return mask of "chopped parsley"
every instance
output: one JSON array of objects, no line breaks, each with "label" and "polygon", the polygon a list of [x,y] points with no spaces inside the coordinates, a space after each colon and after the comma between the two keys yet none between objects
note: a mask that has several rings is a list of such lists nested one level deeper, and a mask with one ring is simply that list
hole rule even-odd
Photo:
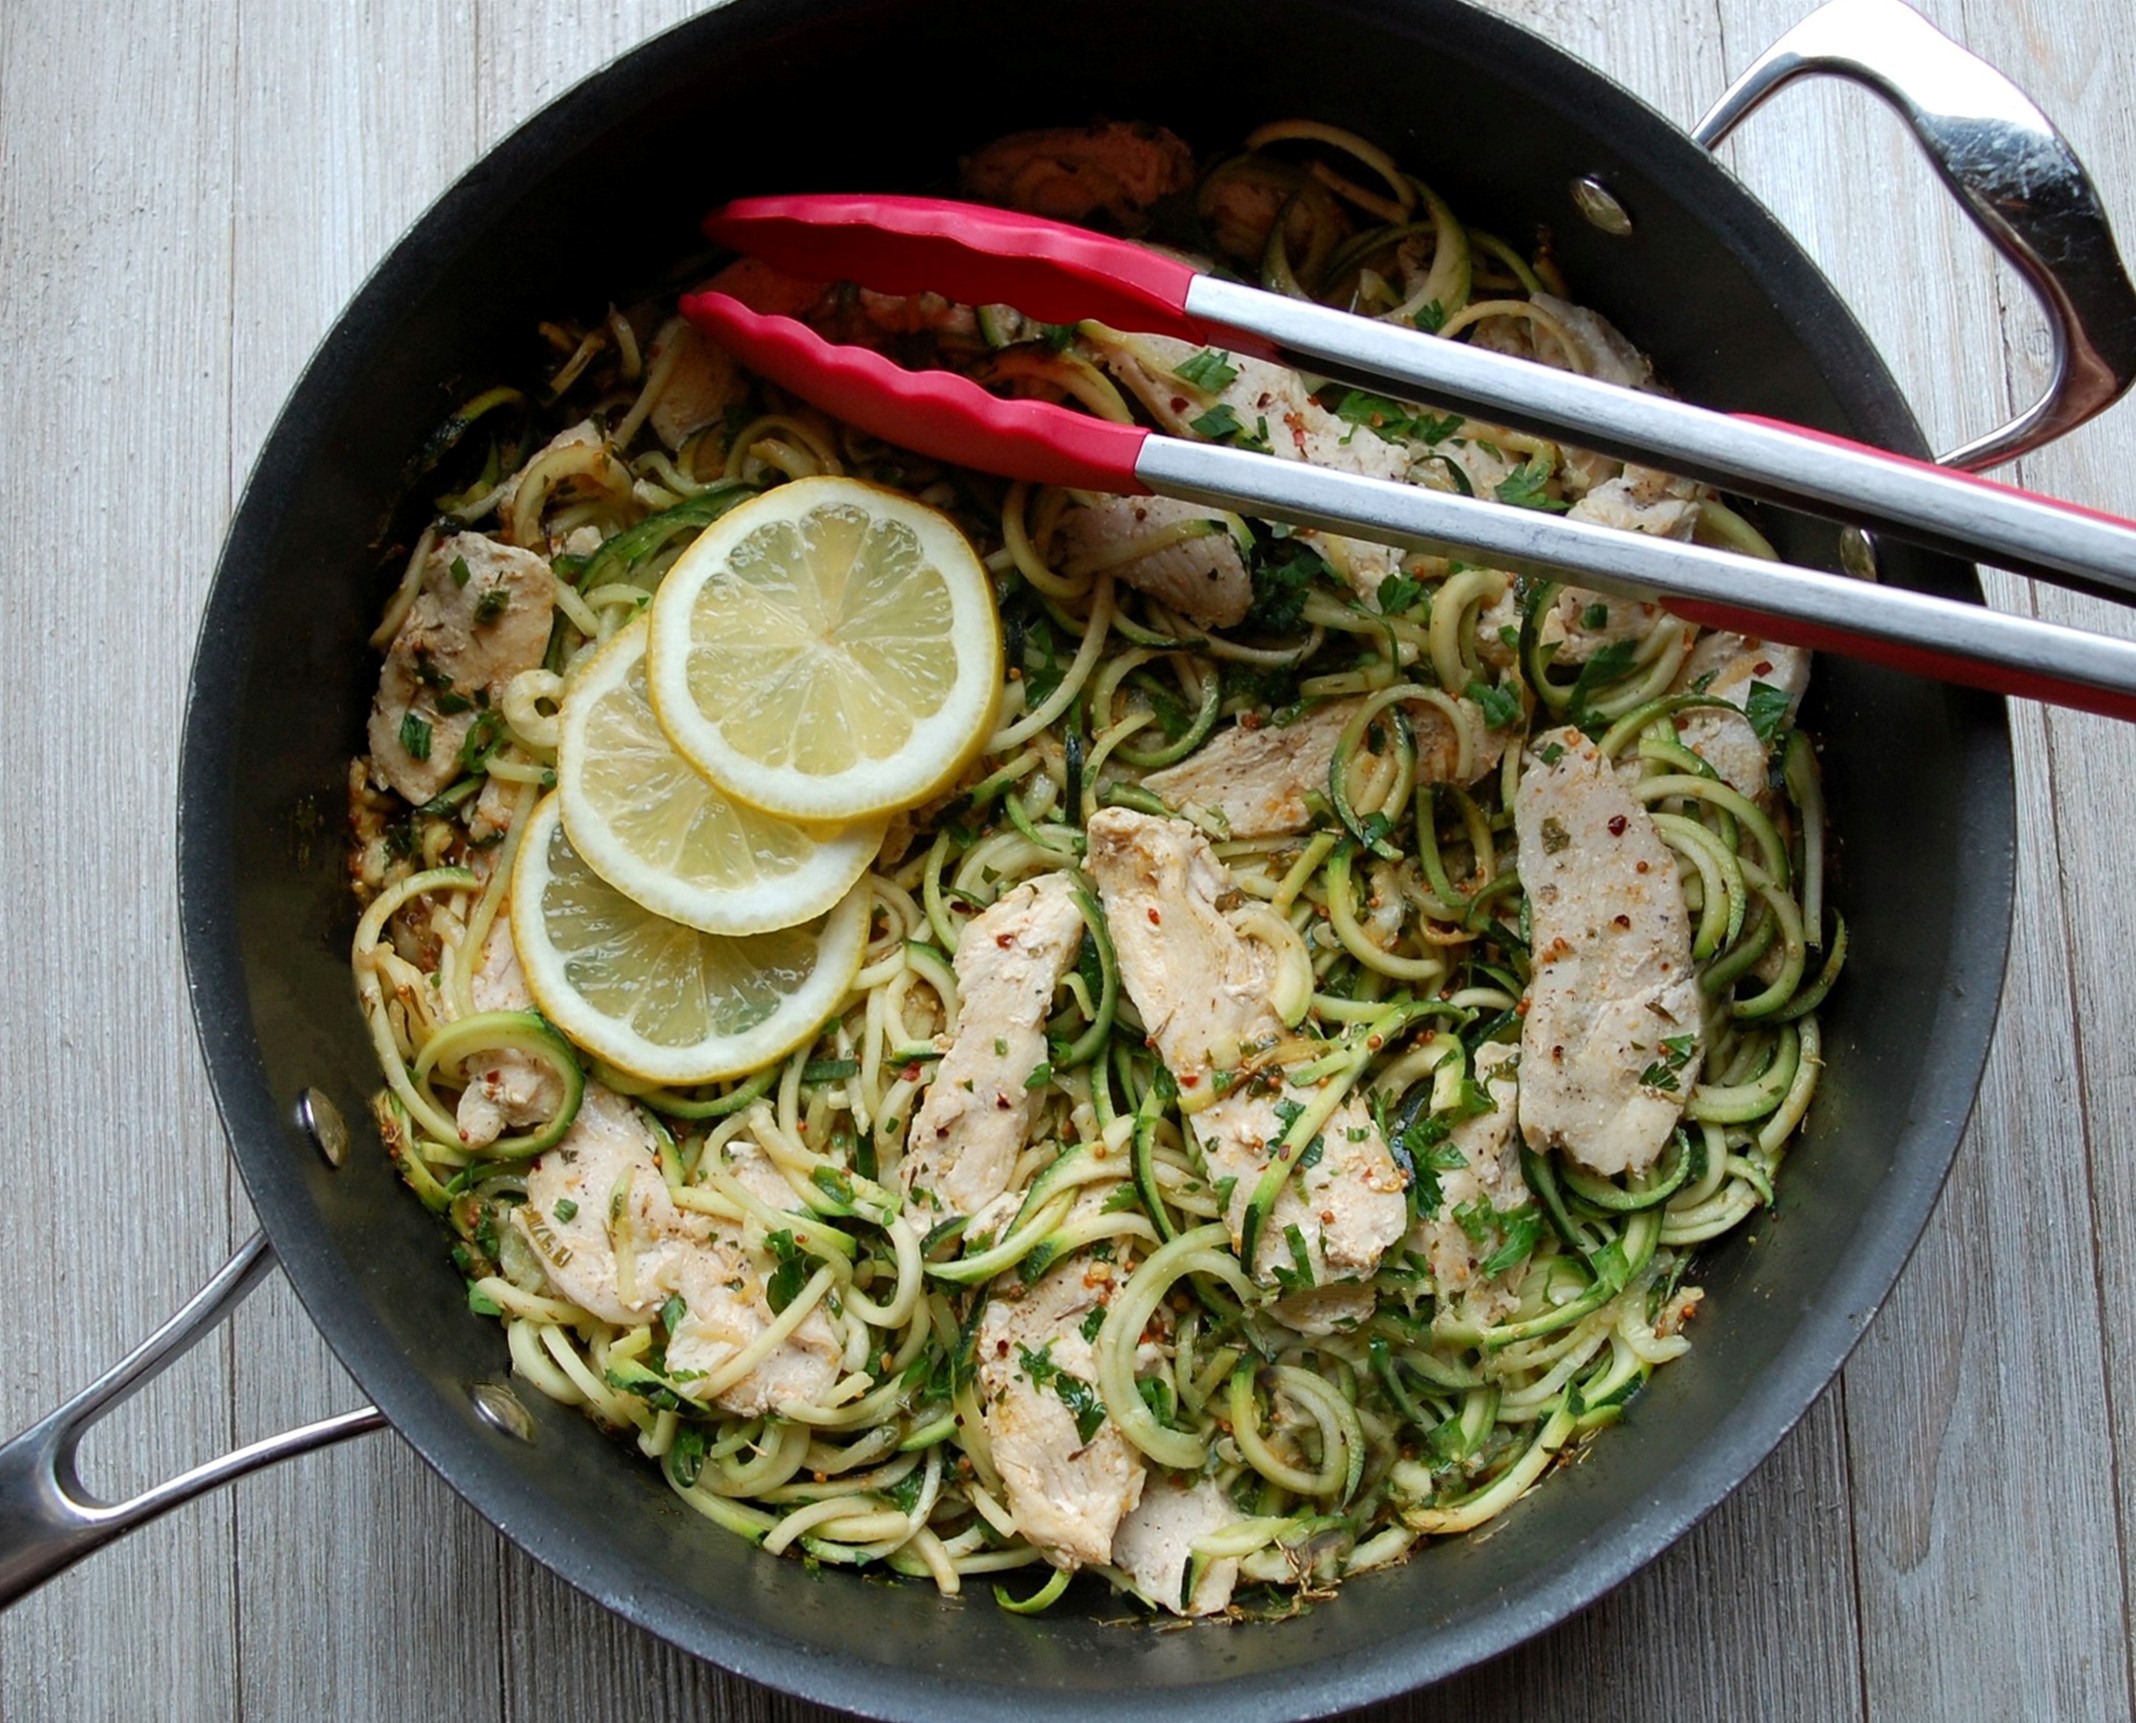
[{"label": "chopped parsley", "polygon": [[1753,681],[1746,697],[1745,713],[1752,729],[1762,743],[1770,745],[1788,718],[1790,697],[1785,690],[1759,681]]},{"label": "chopped parsley", "polygon": [[496,620],[504,614],[511,604],[510,591],[501,585],[493,585],[483,592],[475,605],[474,618],[477,625],[485,625]]},{"label": "chopped parsley", "polygon": [[1205,347],[1174,369],[1174,374],[1194,387],[1208,393],[1219,392],[1238,377],[1238,369],[1229,362],[1229,356]]},{"label": "chopped parsley", "polygon": [[670,1474],[678,1485],[686,1489],[695,1485],[701,1472],[707,1454],[708,1434],[701,1426],[683,1425],[676,1429],[667,1451],[666,1462]]},{"label": "chopped parsley", "polygon": [[431,754],[433,732],[431,724],[415,712],[411,711],[404,715],[399,728],[399,742],[410,757],[419,762],[427,762]]},{"label": "chopped parsley", "polygon": [[1200,435],[1212,439],[1220,439],[1243,433],[1247,427],[1228,403],[1220,402],[1210,409],[1189,421],[1190,428]]},{"label": "chopped parsley", "polygon": [[1469,684],[1464,693],[1482,710],[1488,727],[1492,729],[1507,728],[1519,719],[1522,707],[1518,688],[1508,685],[1488,685],[1477,679]]},{"label": "chopped parsley", "polygon": [[1571,691],[1568,711],[1574,722],[1583,725],[1589,720],[1591,702],[1602,690],[1623,679],[1635,665],[1636,647],[1630,639],[1618,639],[1606,643],[1584,663]]},{"label": "chopped parsley", "polygon": [[766,1302],[774,1315],[783,1312],[801,1292],[816,1269],[821,1266],[820,1260],[802,1250],[790,1229],[783,1229],[767,1234],[766,1246],[774,1256],[777,1265],[765,1285]]},{"label": "chopped parsley", "polygon": [[1310,547],[1292,538],[1270,542],[1256,557],[1250,572],[1254,597],[1241,626],[1251,632],[1280,634],[1296,631],[1302,622],[1305,600],[1314,581],[1324,575],[1333,576],[1328,564]]},{"label": "chopped parsley", "polygon": [[1092,1440],[1106,1417],[1106,1410],[1093,1385],[1059,1366],[1050,1358],[1051,1341],[1036,1352],[1018,1345],[1019,1365],[1032,1384],[1041,1389],[1050,1388],[1074,1417],[1079,1442],[1086,1444]]},{"label": "chopped parsley", "polygon": [[1395,575],[1383,580],[1375,596],[1381,615],[1402,614],[1414,608],[1425,595],[1427,588],[1423,581],[1404,575]]},{"label": "chopped parsley", "polygon": [[559,1223],[568,1223],[577,1217],[579,1206],[575,1200],[567,1198],[557,1200],[552,1211],[555,1220]]},{"label": "chopped parsley", "polygon": [[1545,1218],[1541,1210],[1533,1204],[1526,1204],[1517,1209],[1499,1214],[1497,1218],[1504,1241],[1481,1265],[1481,1272],[1487,1276],[1495,1276],[1523,1261],[1531,1254],[1545,1227]]},{"label": "chopped parsley", "polygon": [[1390,441],[1412,441],[1434,446],[1462,430],[1465,420],[1458,414],[1434,415],[1427,411],[1413,413],[1394,401],[1363,391],[1350,389],[1334,406],[1336,415],[1354,428],[1344,439],[1346,443],[1359,425]]},{"label": "chopped parsley", "polygon": [[449,565],[449,572],[456,588],[464,588],[471,577],[471,571],[464,557],[456,555]]},{"label": "chopped parsley", "polygon": [[1551,464],[1538,456],[1529,459],[1498,482],[1494,488],[1497,500],[1514,506],[1556,512],[1564,512],[1570,505],[1545,493],[1545,488],[1555,475]]}]

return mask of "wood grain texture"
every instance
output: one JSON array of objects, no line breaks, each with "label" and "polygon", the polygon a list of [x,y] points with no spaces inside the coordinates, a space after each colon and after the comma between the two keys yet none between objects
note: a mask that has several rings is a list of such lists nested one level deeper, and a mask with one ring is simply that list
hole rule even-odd
[{"label": "wood grain texture", "polygon": [[[0,464],[6,789],[0,804],[0,947],[12,985],[0,1021],[11,1204],[0,1284],[19,1336],[0,1375],[0,1426],[19,1427],[86,1380],[181,1299],[251,1226],[214,1129],[180,984],[170,846],[176,729],[195,620],[229,504],[295,372],[370,264],[474,156],[591,69],[695,9],[681,0],[207,0],[166,21],[107,3],[13,0],[0,7],[0,379],[43,457]],[[2123,1426],[2136,1392],[2136,969],[2125,834],[2136,730],[2019,708],[2024,897],[2000,1046],[1957,1173],[1917,1258],[1842,1382],[1742,1490],[1665,1557],[1593,1610],[1482,1670],[1372,1712],[1376,1719],[2030,1718],[2128,1715],[2136,1475]],[[0,1619],[0,1718],[660,1719],[825,1717],[686,1658],[627,1627],[508,1548],[389,1435],[251,1480],[111,1549]],[[1859,90],[1820,85],[1786,92],[1726,146],[1726,158],[1828,269],[1885,352],[1939,445],[1973,433],[2037,389],[2047,349],[2025,291],[1954,214],[1900,127]],[[357,1396],[278,1283],[96,1445],[102,1477],[135,1483]],[[2136,237],[2136,122],[2123,98],[2136,67],[2116,0],[1930,0],[1930,16],[2013,72],[2068,129]],[[1805,0],[1492,0],[1687,123]],[[2022,479],[2136,515],[2116,419],[2026,463]],[[1998,582],[1998,601],[2128,630],[2105,606]]]},{"label": "wood grain texture", "polygon": [[[0,847],[11,884],[0,920],[9,1002],[0,1015],[0,1136],[10,1169],[7,1369],[0,1373],[0,1423],[18,1428],[116,1360],[212,1271],[226,1254],[229,1175],[192,1038],[173,913],[172,806],[190,640],[228,508],[232,11],[148,23],[123,5],[36,0],[6,7],[0,79],[0,380],[23,441],[6,462],[0,585],[9,613]],[[0,1619],[0,1711],[11,1717],[96,1718],[126,1714],[148,1644],[159,1648],[154,1691],[179,1714],[227,1714],[236,1687],[233,1506],[225,1499],[148,1530],[120,1560],[93,1564]],[[225,1335],[147,1400],[124,1439],[99,1451],[104,1476],[134,1484],[222,1450],[232,1435]]]}]

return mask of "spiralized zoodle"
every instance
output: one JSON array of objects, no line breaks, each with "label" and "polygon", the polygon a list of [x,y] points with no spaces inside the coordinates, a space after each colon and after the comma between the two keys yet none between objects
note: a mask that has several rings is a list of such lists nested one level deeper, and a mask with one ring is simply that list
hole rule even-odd
[{"label": "spiralized zoodle", "polygon": [[[1482,569],[1206,513],[1158,516],[1104,543],[1079,526],[1089,498],[933,467],[716,364],[717,408],[683,429],[671,406],[686,342],[650,338],[671,305],[543,328],[558,364],[541,390],[496,387],[465,403],[420,457],[436,505],[373,644],[396,638],[438,545],[469,530],[549,558],[557,608],[545,656],[474,711],[445,787],[412,808],[360,760],[352,773],[357,985],[386,1079],[376,1114],[406,1182],[448,1224],[474,1309],[501,1321],[517,1375],[631,1437],[692,1508],[769,1550],[927,1578],[942,1589],[1042,1561],[997,1462],[976,1348],[989,1305],[1084,1263],[1089,1376],[1026,1348],[1022,1376],[1073,1414],[1081,1441],[1110,1425],[1140,1478],[1224,1504],[1184,1540],[1159,1596],[1127,1556],[1080,1562],[1167,1609],[1273,1609],[1493,1518],[1623,1411],[1654,1368],[1686,1351],[1693,1253],[1763,1208],[1818,1084],[1818,1006],[1844,962],[1845,926],[1825,909],[1818,763],[1784,693],[1761,681],[1725,700],[1693,631],[1664,614]],[[901,817],[869,877],[870,939],[851,993],[809,1042],[743,1079],[686,1090],[656,1088],[599,1065],[530,1009],[479,1009],[475,985],[531,810],[554,777],[558,700],[575,664],[640,614],[666,569],[706,524],[769,485],[845,473],[899,488],[954,516],[986,559],[1005,623],[1008,679],[995,735],[955,795]],[[1644,1096],[1681,1111],[1655,1164],[1608,1177],[1561,1149],[1518,1146],[1518,1201],[1475,1196],[1471,1124],[1508,1108],[1536,964],[1515,823],[1519,787],[1567,725],[1590,737],[1676,860],[1704,1017],[1696,1038],[1641,1075]],[[1301,1324],[1287,1302],[1312,1270],[1262,1272],[1194,1135],[1198,1107],[1140,1019],[1086,862],[1087,827],[1107,807],[1190,821],[1226,874],[1229,925],[1265,955],[1284,1036],[1241,1057],[1304,1102],[1243,1222],[1249,1234],[1352,1102],[1403,1167],[1411,1230],[1378,1260],[1359,1319]],[[1157,231],[1291,292],[1591,372],[1629,363],[1614,331],[1571,304],[1551,258],[1465,225],[1430,188],[1362,139],[1304,121],[1267,127],[1175,197],[1141,200],[1069,161],[1016,181],[1057,214],[1064,171],[1091,218]],[[520,1224],[531,1168],[603,1089],[636,1105],[673,1210],[728,1226],[764,1304],[761,1330],[706,1374],[670,1368],[678,1300],[629,1325],[603,1321],[562,1294]],[[1047,1016],[1029,1129],[996,1212],[944,1218],[900,1183],[914,1118],[961,1020],[956,958],[965,927],[1021,884],[1067,870],[1084,925]],[[838,336],[1179,435],[1281,441],[1222,399],[1240,368],[1220,352],[1178,357],[1120,332],[836,290],[811,315]],[[1600,495],[1622,469],[1577,450],[1328,388],[1318,409],[1413,480],[1555,509]],[[1317,714],[1332,732],[1328,766],[1284,829],[1242,835],[1208,799],[1171,802],[1149,781],[1238,732],[1306,735]],[[1252,585],[1245,617],[1209,627],[1134,572],[1223,538]],[[455,1095],[506,1053],[553,1085],[552,1116],[472,1145]],[[817,1397],[739,1412],[716,1404],[809,1323],[827,1325],[834,1381]],[[1762,549],[1754,528],[1703,490],[1665,492],[1700,535]],[[649,1246],[626,1175],[607,1222],[621,1285]],[[1726,724],[1754,740],[1755,781],[1733,784],[1700,747]],[[1001,1603],[1021,1611],[1053,1604],[1076,1562],[1061,1563]],[[745,1144],[776,1172],[774,1199],[729,1160]],[[1457,1280],[1425,1236],[1432,1225],[1469,1264]]]}]

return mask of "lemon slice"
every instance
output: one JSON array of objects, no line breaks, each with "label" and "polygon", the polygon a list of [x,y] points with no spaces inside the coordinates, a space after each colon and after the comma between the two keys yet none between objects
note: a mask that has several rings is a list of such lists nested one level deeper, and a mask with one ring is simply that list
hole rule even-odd
[{"label": "lemon slice", "polygon": [[731,799],[676,754],[648,704],[643,666],[648,626],[641,617],[574,673],[562,703],[558,751],[558,792],[563,826],[577,854],[608,883],[647,909],[701,931],[739,936],[792,925],[829,911],[854,886],[881,847],[885,821],[863,821],[826,836]]},{"label": "lemon slice", "polygon": [[999,622],[989,578],[969,543],[950,519],[900,493],[843,477],[814,477],[786,483],[736,508],[709,527],[667,573],[652,605],[648,681],[653,709],[679,752],[724,789],[758,807],[794,820],[854,821],[915,804],[949,784],[977,752],[991,729],[1003,675]]},{"label": "lemon slice", "polygon": [[574,851],[560,819],[560,797],[552,793],[535,809],[520,843],[510,890],[511,933],[528,984],[542,1013],[570,1039],[631,1076],[658,1083],[687,1084],[733,1076],[760,1067],[808,1040],[843,1000],[859,967],[868,925],[868,890],[857,886],[826,917],[789,929],[738,937],[705,934],[653,914],[600,879]]}]

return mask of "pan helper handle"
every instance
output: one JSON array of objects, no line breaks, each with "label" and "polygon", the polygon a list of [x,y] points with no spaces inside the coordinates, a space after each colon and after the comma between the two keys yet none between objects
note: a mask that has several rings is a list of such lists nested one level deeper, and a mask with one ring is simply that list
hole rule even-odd
[{"label": "pan helper handle", "polygon": [[268,1465],[382,1426],[386,1420],[376,1408],[364,1407],[244,1446],[124,1501],[104,1502],[87,1493],[75,1468],[78,1446],[90,1427],[166,1369],[232,1313],[275,1263],[264,1234],[256,1234],[195,1296],[118,1365],[34,1426],[0,1447],[0,1609],[113,1540],[209,1490]]},{"label": "pan helper handle", "polygon": [[2099,196],[2076,153],[2051,122],[2008,78],[1951,40],[1901,0],[1830,0],[1782,36],[1742,74],[1693,130],[1694,139],[1711,150],[1781,86],[1810,73],[1843,77],[1870,89],[1898,111],[1975,224],[2025,278],[2048,315],[2054,346],[2053,372],[2042,396],[2010,422],[1940,457],[1947,466],[1978,473],[2051,442],[2115,402],[2136,382],[2136,297]]}]

